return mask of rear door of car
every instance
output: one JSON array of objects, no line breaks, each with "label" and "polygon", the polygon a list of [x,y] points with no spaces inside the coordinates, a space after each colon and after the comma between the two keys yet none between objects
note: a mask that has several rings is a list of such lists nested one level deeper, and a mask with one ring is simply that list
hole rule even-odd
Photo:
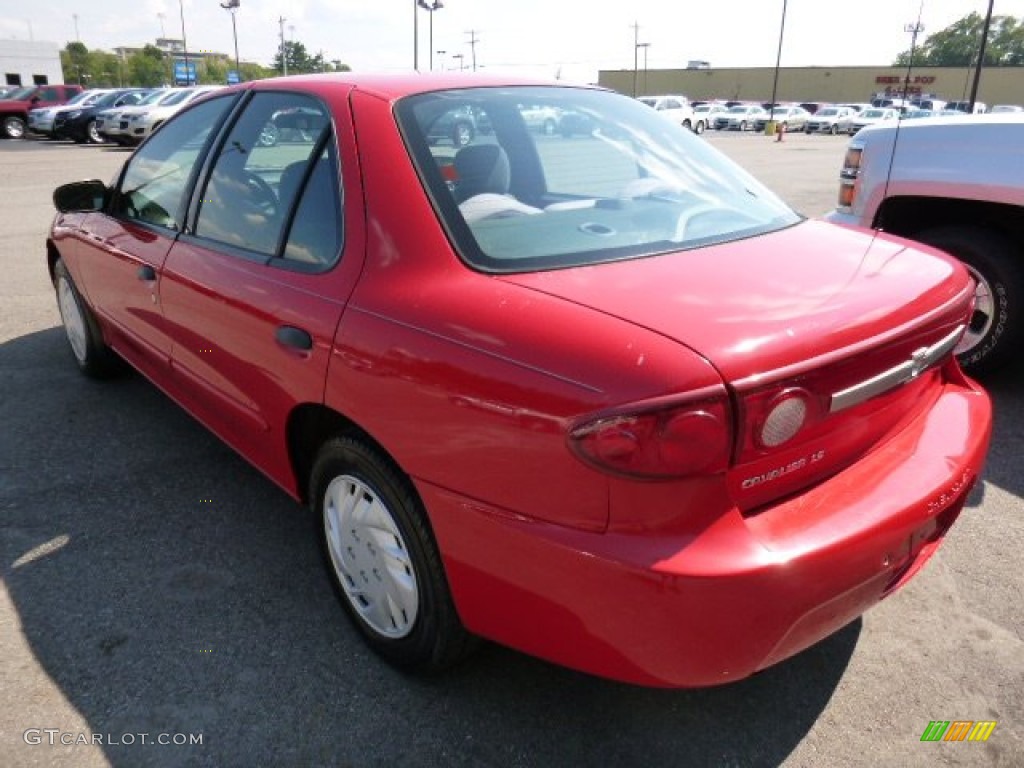
[{"label": "rear door of car", "polygon": [[[162,294],[165,315],[172,341],[172,377],[175,395],[202,421],[285,488],[293,483],[286,451],[285,429],[288,416],[297,403],[322,403],[327,368],[336,328],[362,263],[361,192],[347,100],[333,110],[315,96],[295,92],[255,90],[213,149],[191,207],[188,231],[174,244],[164,269]],[[259,142],[264,126],[285,110],[303,110],[311,130],[290,132],[270,147]]]}]

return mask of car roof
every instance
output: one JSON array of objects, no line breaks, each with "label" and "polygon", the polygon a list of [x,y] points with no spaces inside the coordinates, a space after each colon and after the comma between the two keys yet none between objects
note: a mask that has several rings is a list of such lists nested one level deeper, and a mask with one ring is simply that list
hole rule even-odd
[{"label": "car roof", "polygon": [[229,90],[265,89],[274,90],[288,84],[294,84],[305,90],[314,90],[339,88],[343,90],[361,90],[390,101],[414,94],[462,88],[525,86],[552,87],[575,87],[596,90],[607,90],[594,86],[573,84],[547,79],[474,73],[417,73],[400,74],[356,73],[339,73],[293,76],[253,81],[230,86]]}]

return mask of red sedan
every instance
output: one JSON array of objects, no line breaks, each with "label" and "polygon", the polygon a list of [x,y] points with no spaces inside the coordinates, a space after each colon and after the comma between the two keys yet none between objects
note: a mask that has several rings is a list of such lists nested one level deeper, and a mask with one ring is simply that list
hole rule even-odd
[{"label": "red sedan", "polygon": [[[125,360],[321,518],[325,564],[346,609],[373,649],[400,666],[425,670],[452,664],[481,636],[587,672],[648,685],[699,687],[738,679],[788,657],[835,631],[906,582],[936,549],[978,478],[989,441],[991,413],[987,395],[961,373],[952,355],[970,318],[974,290],[966,269],[950,258],[904,241],[803,220],[763,186],[698,138],[630,98],[597,89],[463,76],[370,77],[333,75],[258,82],[218,91],[172,118],[133,154],[113,183],[80,182],[59,188],[47,259],[73,358],[86,374],[103,377]],[[541,107],[573,123],[572,136],[531,131],[523,113]],[[284,112],[303,115],[304,130],[261,142],[267,124]],[[471,142],[438,141],[439,127],[470,114],[476,127]]]}]

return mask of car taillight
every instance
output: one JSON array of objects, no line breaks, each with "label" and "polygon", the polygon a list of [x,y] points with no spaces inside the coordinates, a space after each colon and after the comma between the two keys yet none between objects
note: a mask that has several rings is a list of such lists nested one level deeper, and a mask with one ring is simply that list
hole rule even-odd
[{"label": "car taillight", "polygon": [[732,430],[729,406],[725,394],[683,402],[669,401],[637,404],[592,418],[577,424],[569,431],[569,445],[579,457],[599,470],[641,479],[664,479],[723,472],[727,467],[731,450]]}]

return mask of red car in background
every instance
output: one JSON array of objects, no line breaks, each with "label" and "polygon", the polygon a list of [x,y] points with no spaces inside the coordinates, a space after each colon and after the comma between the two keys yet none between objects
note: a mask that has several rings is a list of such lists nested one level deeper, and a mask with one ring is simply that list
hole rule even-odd
[{"label": "red car in background", "polygon": [[[905,241],[803,219],[705,142],[636,101],[604,90],[483,77],[329,75],[252,82],[208,95],[169,120],[132,155],[113,184],[78,181],[55,191],[58,214],[47,242],[48,264],[74,360],[85,373],[103,377],[125,359],[320,518],[325,564],[343,604],[372,648],[399,666],[425,670],[453,664],[481,636],[590,673],[648,685],[699,686],[734,681],[798,652],[838,629],[906,582],[935,551],[980,475],[990,434],[990,400],[958,367],[953,352],[970,319],[974,289],[966,270],[951,258]],[[567,138],[530,129],[524,108],[580,115],[589,130]],[[437,126],[468,112],[491,126],[466,144],[432,141]],[[275,142],[261,141],[268,123],[281,114],[302,114],[304,129]]]}]

